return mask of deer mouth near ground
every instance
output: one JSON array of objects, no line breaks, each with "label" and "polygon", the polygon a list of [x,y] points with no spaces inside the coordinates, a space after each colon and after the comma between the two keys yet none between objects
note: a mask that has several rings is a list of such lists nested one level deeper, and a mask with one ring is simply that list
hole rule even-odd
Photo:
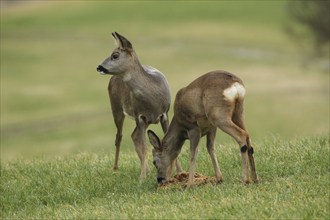
[{"label": "deer mouth near ground", "polygon": [[157,181],[159,185],[167,184],[165,183],[167,182],[165,178],[159,177],[157,177]]},{"label": "deer mouth near ground", "polygon": [[97,71],[101,74],[107,74],[110,72],[108,70],[101,65],[100,64],[97,68]]}]

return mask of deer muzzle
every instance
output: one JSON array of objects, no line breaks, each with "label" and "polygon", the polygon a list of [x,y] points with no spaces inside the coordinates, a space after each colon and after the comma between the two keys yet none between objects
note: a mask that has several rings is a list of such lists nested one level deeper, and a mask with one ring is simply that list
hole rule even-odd
[{"label": "deer muzzle", "polygon": [[97,71],[101,74],[105,74],[109,73],[109,71],[101,65],[100,65],[97,67]]},{"label": "deer muzzle", "polygon": [[158,184],[165,184],[166,183],[166,179],[162,177],[157,177],[157,180]]}]

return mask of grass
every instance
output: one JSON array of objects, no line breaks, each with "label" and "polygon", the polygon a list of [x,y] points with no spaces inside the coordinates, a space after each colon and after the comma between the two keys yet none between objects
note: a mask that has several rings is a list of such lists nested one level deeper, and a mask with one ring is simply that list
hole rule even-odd
[{"label": "grass", "polygon": [[[34,1],[15,7],[1,7],[1,167],[1,218],[10,219],[114,218],[177,218],[221,218],[225,219],[250,218],[274,218],[329,219],[329,69],[319,65],[322,61],[302,67],[300,63],[300,52],[283,30],[288,20],[285,10],[286,1],[249,1],[169,2],[47,1]],[[109,102],[106,90],[109,77],[100,76],[95,69],[114,47],[110,32],[117,31],[131,40],[142,63],[152,65],[164,72],[170,84],[173,98],[178,90],[202,74],[215,69],[223,69],[237,74],[243,79],[248,91],[245,102],[245,118],[256,152],[257,169],[262,180],[261,184],[245,187],[240,184],[240,159],[237,146],[230,138],[219,132],[216,138],[218,157],[225,179],[223,184],[215,186],[206,185],[189,190],[175,189],[156,191],[154,169],[143,184],[138,182],[140,164],[129,137],[134,128],[134,122],[130,120],[125,121],[119,172],[113,172],[115,128],[109,108]],[[214,175],[203,142],[198,158],[197,171],[207,175]],[[188,164],[188,144],[182,152],[182,161],[186,169]],[[160,126],[153,125],[150,128],[161,134]]]},{"label": "grass", "polygon": [[[93,218],[122,219],[126,218],[153,219],[207,219],[211,218],[228,219],[266,219],[327,219],[329,215],[329,154],[329,138],[314,138],[296,139],[289,142],[283,142],[280,138],[274,137],[265,140],[256,146],[256,162],[261,184],[244,186],[240,182],[241,165],[237,146],[233,144],[226,146],[219,146],[217,150],[221,168],[225,177],[225,183],[216,186],[206,185],[186,190],[178,188],[157,190],[155,186],[154,171],[145,182],[138,182],[139,168],[135,154],[122,154],[120,171],[112,172],[110,162],[111,158],[107,155],[93,154],[81,154],[44,160],[38,158],[28,161],[17,161],[2,166],[1,187],[1,201],[2,217],[6,219],[15,218],[51,218],[55,219],[72,218],[86,219]],[[198,158],[197,171],[213,175],[212,167],[205,148],[201,148]],[[181,158],[186,166],[188,159],[188,149],[184,149]]]}]

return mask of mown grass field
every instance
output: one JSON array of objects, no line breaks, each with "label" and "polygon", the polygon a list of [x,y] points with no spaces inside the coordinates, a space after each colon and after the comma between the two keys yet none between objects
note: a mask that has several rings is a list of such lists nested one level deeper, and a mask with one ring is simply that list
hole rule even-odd
[{"label": "mown grass field", "polygon": [[[84,219],[125,219],[129,218],[142,219],[310,219],[329,219],[329,163],[328,152],[329,140],[325,138],[296,139],[286,142],[275,138],[259,143],[263,146],[257,153],[256,161],[261,179],[261,184],[244,186],[240,182],[240,175],[241,171],[239,154],[234,144],[225,147],[221,146],[218,158],[226,181],[219,185],[204,185],[187,190],[180,188],[161,189],[157,190],[154,178],[149,178],[143,183],[138,182],[139,163],[128,154],[123,154],[121,170],[117,172],[111,172],[112,155],[108,155],[85,153],[63,157],[58,157],[48,160],[36,159],[29,161],[18,161],[2,166],[2,183],[1,194],[2,214],[4,218],[29,219],[27,218],[44,219],[52,218],[59,219],[69,219],[73,218]],[[200,152],[198,160],[198,171],[209,175],[213,175],[210,162],[206,151],[203,147]],[[189,154],[185,149],[180,157],[186,160]],[[150,176],[156,176],[153,171]]]},{"label": "mown grass field", "polygon": [[[33,2],[8,8],[1,2],[1,193],[1,218],[6,219],[37,218],[41,219],[86,218],[187,219],[221,218],[226,219],[272,219],[328,219],[330,215],[329,186],[330,182],[329,145],[329,73],[328,60],[317,60],[306,66],[301,65],[302,52],[291,38],[283,31],[286,24],[290,22],[285,10],[286,1],[261,1],[181,2],[154,2],[56,1],[43,3]],[[106,90],[109,77],[99,75],[94,68],[114,49],[111,31],[117,31],[131,40],[142,63],[154,66],[165,74],[170,84],[173,98],[178,90],[203,73],[216,69],[223,69],[239,75],[244,81],[248,91],[245,103],[245,117],[256,152],[255,159],[261,184],[244,186],[240,182],[241,167],[239,149],[231,139],[219,131],[216,139],[218,160],[226,181],[220,185],[207,185],[187,190],[179,189],[155,190],[155,173],[153,169],[145,182],[139,184],[139,163],[130,136],[135,124],[130,120],[125,121],[119,172],[113,172],[115,130]],[[197,171],[206,175],[213,175],[211,163],[202,142],[197,162]],[[182,162],[187,170],[188,152],[189,146],[185,145],[181,157]],[[161,134],[160,126],[152,125],[152,129]]]}]

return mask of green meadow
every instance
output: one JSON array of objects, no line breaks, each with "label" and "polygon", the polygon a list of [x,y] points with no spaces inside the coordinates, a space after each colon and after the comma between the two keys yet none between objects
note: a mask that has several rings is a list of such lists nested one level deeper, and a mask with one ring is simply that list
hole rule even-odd
[{"label": "green meadow", "polygon": [[[286,1],[183,1],[175,2],[123,1],[34,1],[11,4],[1,0],[1,175],[0,202],[2,219],[246,219],[330,219],[329,88],[329,57],[306,61],[307,54],[294,39],[285,32],[286,25],[292,22],[287,14]],[[100,76],[95,69],[111,52],[115,47],[111,34],[115,30],[131,41],[142,63],[154,66],[165,74],[171,87],[172,102],[177,91],[199,76],[212,70],[221,69],[234,73],[242,78],[247,88],[245,103],[245,118],[255,151],[255,157],[260,183],[247,186],[241,184],[241,163],[237,143],[219,130],[216,139],[216,152],[225,181],[218,185],[205,185],[186,190],[181,188],[157,189],[155,172],[151,162],[151,145],[149,149],[149,164],[151,171],[144,182],[139,182],[139,161],[130,137],[135,123],[129,119],[125,120],[119,171],[112,171],[116,130],[111,113],[107,89],[110,76]],[[213,170],[203,139],[197,161],[197,172],[212,176]],[[185,143],[180,158],[184,167],[188,171],[189,151],[189,142]],[[160,125],[151,125],[150,129],[162,136]],[[169,115],[174,116],[171,108]]]}]

